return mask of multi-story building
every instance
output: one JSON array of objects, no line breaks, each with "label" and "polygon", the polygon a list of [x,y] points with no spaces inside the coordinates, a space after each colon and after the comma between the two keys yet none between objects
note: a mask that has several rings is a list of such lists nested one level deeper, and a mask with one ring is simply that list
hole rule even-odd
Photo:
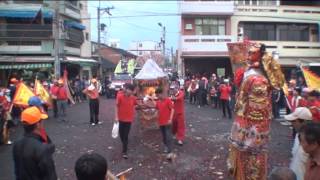
[{"label": "multi-story building", "polygon": [[[90,77],[91,66],[97,64],[95,60],[91,59],[90,22],[87,6],[87,1],[68,0],[62,1],[40,0],[25,1],[17,0],[0,1],[0,72],[2,76],[6,78],[14,73],[20,76],[25,76],[24,79],[30,78],[26,72],[29,70],[35,72],[41,72],[48,77],[53,74],[54,68],[54,60],[57,53],[61,62],[61,71],[66,68],[69,70],[69,76],[73,76],[85,74]],[[55,44],[55,40],[58,40],[59,43]],[[60,33],[56,36],[56,32]],[[60,28],[55,28],[55,25]]]},{"label": "multi-story building", "polygon": [[320,1],[293,1],[279,0],[273,1],[263,0],[239,0],[235,2],[236,11],[231,19],[231,34],[239,38],[246,38],[266,44],[268,51],[276,53],[279,58],[279,62],[282,66],[287,78],[289,78],[291,73],[295,74],[294,68],[299,64],[312,66],[320,62],[320,38],[319,34],[320,6]]},{"label": "multi-story building", "polygon": [[181,35],[179,39],[178,69],[178,73],[184,75],[199,73],[210,73],[217,72],[221,75],[229,74],[231,70],[226,43],[236,41],[235,37],[231,35],[231,17],[234,13],[234,5],[233,1],[189,1],[179,1],[179,7],[181,15]]},{"label": "multi-story building", "polygon": [[148,54],[154,53],[159,54],[161,54],[161,47],[159,43],[154,41],[135,41],[130,43],[128,51],[138,56],[142,56]]},{"label": "multi-story building", "polygon": [[230,61],[227,54],[227,48],[226,43],[231,42],[240,41],[244,38],[254,41],[265,43],[267,47],[267,51],[272,52],[279,57],[279,62],[285,70],[287,76],[289,76],[291,70],[295,68],[298,63],[309,65],[316,65],[320,60],[319,26],[320,12],[320,3],[316,1],[292,1],[278,0],[274,1],[264,0],[211,1],[194,1],[187,0],[179,2],[181,15],[181,33],[179,47],[179,60],[178,62],[180,73],[185,75],[188,73],[216,72],[221,75],[232,75]]}]

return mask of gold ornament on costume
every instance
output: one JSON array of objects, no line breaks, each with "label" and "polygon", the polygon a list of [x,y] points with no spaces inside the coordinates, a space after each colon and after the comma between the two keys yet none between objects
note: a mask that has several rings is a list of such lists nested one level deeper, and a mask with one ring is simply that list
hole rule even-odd
[{"label": "gold ornament on costume", "polygon": [[271,54],[267,53],[265,53],[265,54],[262,58],[262,64],[268,78],[270,82],[272,87],[278,90],[279,90],[283,87],[285,83],[285,79],[280,66],[273,58]]}]

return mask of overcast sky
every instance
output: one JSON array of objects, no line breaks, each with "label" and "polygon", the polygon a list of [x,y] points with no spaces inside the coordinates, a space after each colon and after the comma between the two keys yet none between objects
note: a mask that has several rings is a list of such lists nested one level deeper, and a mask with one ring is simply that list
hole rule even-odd
[{"label": "overcast sky", "polygon": [[[165,26],[167,31],[166,36],[166,48],[172,48],[176,49],[178,44],[179,26],[178,6],[177,1],[100,1],[100,7],[108,7],[115,6],[111,11],[112,16],[110,16],[105,13],[101,16],[101,22],[107,25],[106,33],[101,32],[101,36],[106,39],[120,39],[120,47],[124,49],[128,48],[131,41],[150,40],[159,42],[162,35],[162,28],[158,24],[159,21]],[[93,41],[97,41],[97,8],[99,5],[99,1],[88,1],[88,7],[91,18],[91,38]],[[129,16],[139,16],[137,17],[127,17]],[[105,42],[102,37],[101,42]]]}]

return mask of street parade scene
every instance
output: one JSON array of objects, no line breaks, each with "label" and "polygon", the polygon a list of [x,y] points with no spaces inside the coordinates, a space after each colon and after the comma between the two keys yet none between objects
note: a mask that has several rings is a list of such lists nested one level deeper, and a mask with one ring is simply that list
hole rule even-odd
[{"label": "street parade scene", "polygon": [[205,1],[51,1],[47,0],[33,1],[0,1],[0,180],[187,180],[320,180],[320,1],[247,0]]}]

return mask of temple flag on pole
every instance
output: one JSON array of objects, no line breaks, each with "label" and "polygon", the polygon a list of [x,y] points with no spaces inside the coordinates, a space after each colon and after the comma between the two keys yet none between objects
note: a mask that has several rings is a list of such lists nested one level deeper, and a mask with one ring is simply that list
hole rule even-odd
[{"label": "temple flag on pole", "polygon": [[75,104],[75,101],[74,101],[72,96],[71,93],[69,86],[68,80],[67,76],[68,78],[68,73],[66,69],[64,69],[63,76],[64,87],[66,88],[68,98],[72,104]]},{"label": "temple flag on pole", "polygon": [[52,103],[51,98],[48,92],[43,86],[40,82],[40,81],[36,79],[35,82],[34,93],[38,96],[39,96],[40,99],[49,106],[51,107]]},{"label": "temple flag on pole", "polygon": [[282,88],[283,91],[285,96],[284,95],[286,102],[286,103],[290,110],[293,108],[291,106],[288,99],[289,93],[289,89],[287,83],[285,82]]},{"label": "temple flag on pole", "polygon": [[302,71],[307,85],[309,89],[320,91],[320,77],[316,74],[310,70],[304,67],[301,67],[301,69]]},{"label": "temple flag on pole", "polygon": [[28,101],[30,97],[35,96],[35,95],[30,88],[26,86],[22,81],[17,87],[17,89],[14,96],[13,101],[12,101],[14,105],[16,105],[24,107],[28,107]]}]

